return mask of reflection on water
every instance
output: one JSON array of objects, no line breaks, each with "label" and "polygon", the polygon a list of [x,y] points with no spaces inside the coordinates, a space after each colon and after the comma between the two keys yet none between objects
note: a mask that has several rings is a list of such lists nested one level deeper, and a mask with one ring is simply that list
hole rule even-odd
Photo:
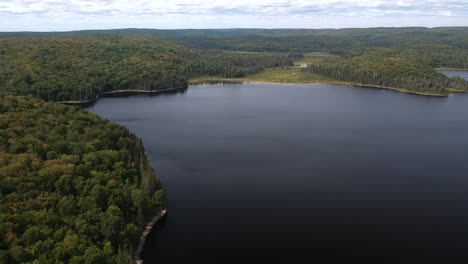
[{"label": "reflection on water", "polygon": [[386,90],[352,88],[330,85],[287,85],[258,83],[229,86],[219,84],[190,87],[186,93],[153,97],[103,98],[88,110],[125,125],[143,139],[153,165],[162,179],[170,204],[168,217],[162,227],[150,237],[145,252],[145,263],[426,263],[465,263],[468,259],[468,165],[467,159],[468,139],[468,95],[458,95],[445,98],[414,96]]}]

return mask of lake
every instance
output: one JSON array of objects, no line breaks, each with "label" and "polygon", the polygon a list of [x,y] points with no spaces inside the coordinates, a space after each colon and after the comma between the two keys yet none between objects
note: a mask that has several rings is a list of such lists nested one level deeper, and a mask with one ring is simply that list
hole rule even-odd
[{"label": "lake", "polygon": [[126,126],[143,140],[151,162],[162,181],[169,200],[169,214],[162,226],[151,234],[145,249],[145,263],[426,263],[467,263],[468,257],[468,95],[461,94],[445,98],[427,97],[371,88],[355,88],[321,84],[309,85],[247,83],[243,84],[218,84],[191,86],[185,93],[156,96],[135,96],[124,98],[103,98],[87,110]]}]

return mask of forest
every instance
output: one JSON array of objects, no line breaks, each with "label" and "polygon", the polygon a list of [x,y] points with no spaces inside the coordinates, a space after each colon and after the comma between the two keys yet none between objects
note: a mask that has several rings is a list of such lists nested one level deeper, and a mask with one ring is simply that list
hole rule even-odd
[{"label": "forest", "polygon": [[[442,27],[436,28],[410,27],[398,28],[390,27],[388,28],[355,28],[333,29],[214,29],[159,30],[155,29],[138,29],[88,30],[64,32],[0,32],[0,38],[67,37],[94,36],[139,36],[150,37],[183,43],[187,45],[200,47],[200,43],[204,43],[203,48],[209,49],[222,47],[226,49],[245,50],[251,49],[264,51],[266,49],[260,47],[259,39],[265,40],[264,42],[271,50],[271,45],[279,42],[280,49],[290,51],[297,48],[301,52],[313,51],[313,43],[323,43],[323,39],[330,40],[325,48],[330,49],[336,49],[341,45],[340,40],[355,44],[355,45],[341,48],[345,50],[351,50],[356,47],[399,47],[415,45],[442,45],[468,49],[468,27]],[[240,47],[238,43],[245,43]]]},{"label": "forest", "polygon": [[353,82],[363,85],[368,85],[377,87],[402,89],[407,91],[425,94],[430,94],[445,95],[452,91],[468,91],[468,82],[462,78],[458,77],[450,78],[434,70],[432,66],[447,66],[441,61],[450,62],[450,58],[446,57],[438,60],[437,53],[433,55],[426,55],[424,50],[397,50],[385,48],[367,50],[356,55],[345,58],[334,63],[310,64],[306,70],[336,80]]},{"label": "forest", "polygon": [[[447,95],[453,91],[468,92],[468,81],[458,77],[450,78],[439,73],[436,68],[468,69],[468,28],[391,28],[323,30],[295,29],[272,29],[168,30],[132,29],[61,32],[0,32],[0,263],[133,263],[135,247],[148,220],[166,206],[166,199],[160,183],[148,161],[141,141],[125,128],[78,108],[61,104],[56,102],[79,102],[96,99],[108,92],[121,90],[156,91],[187,86],[192,78],[206,76],[247,80],[249,76],[260,73],[277,74],[296,74],[297,63],[306,64],[299,71],[304,74],[302,82],[314,77],[324,82],[344,82],[352,84],[396,89],[428,95]],[[308,59],[308,53],[321,53],[314,59]]]},{"label": "forest", "polygon": [[190,77],[204,75],[220,75],[226,77],[240,77],[257,72],[265,68],[292,65],[292,61],[288,54],[262,53],[237,53],[217,51],[204,51],[183,46],[179,44],[138,36],[89,36],[68,38],[44,38],[6,39],[0,40],[0,89],[5,93],[20,95],[31,95],[49,101],[81,101],[93,99],[105,92],[116,90],[158,90],[181,87],[186,87]]},{"label": "forest", "polygon": [[0,263],[133,263],[135,249],[146,223],[160,210],[165,207],[165,195],[157,178],[146,158],[142,142],[125,128],[112,122],[104,120],[79,108],[55,103],[50,103],[28,97],[4,96],[0,98]]},{"label": "forest", "polygon": [[357,84],[382,86],[434,94],[446,95],[451,90],[464,91],[468,89],[465,81],[440,75],[433,68],[455,68],[466,69],[468,65],[468,27],[430,28],[410,28],[332,29],[248,29],[170,30],[133,29],[76,31],[68,32],[32,32],[0,33],[0,94],[29,95],[48,101],[81,101],[92,100],[109,91],[124,90],[137,90],[154,91],[187,86],[190,79],[202,76],[216,76],[224,78],[243,78],[269,68],[291,67],[300,53],[319,52],[336,55],[342,58],[331,63],[308,64],[308,71],[330,80],[351,82]]}]

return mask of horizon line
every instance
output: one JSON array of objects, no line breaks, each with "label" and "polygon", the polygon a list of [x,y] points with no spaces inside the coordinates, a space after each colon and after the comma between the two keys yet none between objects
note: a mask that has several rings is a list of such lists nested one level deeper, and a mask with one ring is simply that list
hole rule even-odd
[{"label": "horizon line", "polygon": [[106,28],[97,28],[83,29],[63,30],[41,31],[32,30],[14,31],[0,31],[0,33],[65,33],[69,32],[92,31],[101,31],[124,30],[157,30],[162,31],[195,30],[339,30],[362,29],[409,29],[413,28],[418,29],[433,29],[456,28],[468,28],[468,24],[467,26],[438,26],[434,27],[420,26],[390,26],[368,27],[346,27],[338,28],[329,27],[317,28],[309,28],[281,27],[273,28],[263,27],[238,27],[216,28],[150,28],[140,27]]}]

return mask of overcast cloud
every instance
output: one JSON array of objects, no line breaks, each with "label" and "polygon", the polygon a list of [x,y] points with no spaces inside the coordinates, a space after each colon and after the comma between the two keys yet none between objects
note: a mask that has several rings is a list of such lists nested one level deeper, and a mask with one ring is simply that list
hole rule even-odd
[{"label": "overcast cloud", "polygon": [[145,28],[224,28],[247,27],[278,28],[290,27],[301,28],[332,28],[355,27],[396,26],[468,26],[468,0],[429,0],[425,1],[405,0],[394,1],[382,0],[377,1],[365,0],[327,0],[323,1],[311,0],[269,0],[265,1],[245,0],[228,1],[224,0],[189,0],[99,0],[89,1],[67,0],[0,0],[0,31],[17,31],[21,30],[40,31],[118,28],[136,27]]}]

